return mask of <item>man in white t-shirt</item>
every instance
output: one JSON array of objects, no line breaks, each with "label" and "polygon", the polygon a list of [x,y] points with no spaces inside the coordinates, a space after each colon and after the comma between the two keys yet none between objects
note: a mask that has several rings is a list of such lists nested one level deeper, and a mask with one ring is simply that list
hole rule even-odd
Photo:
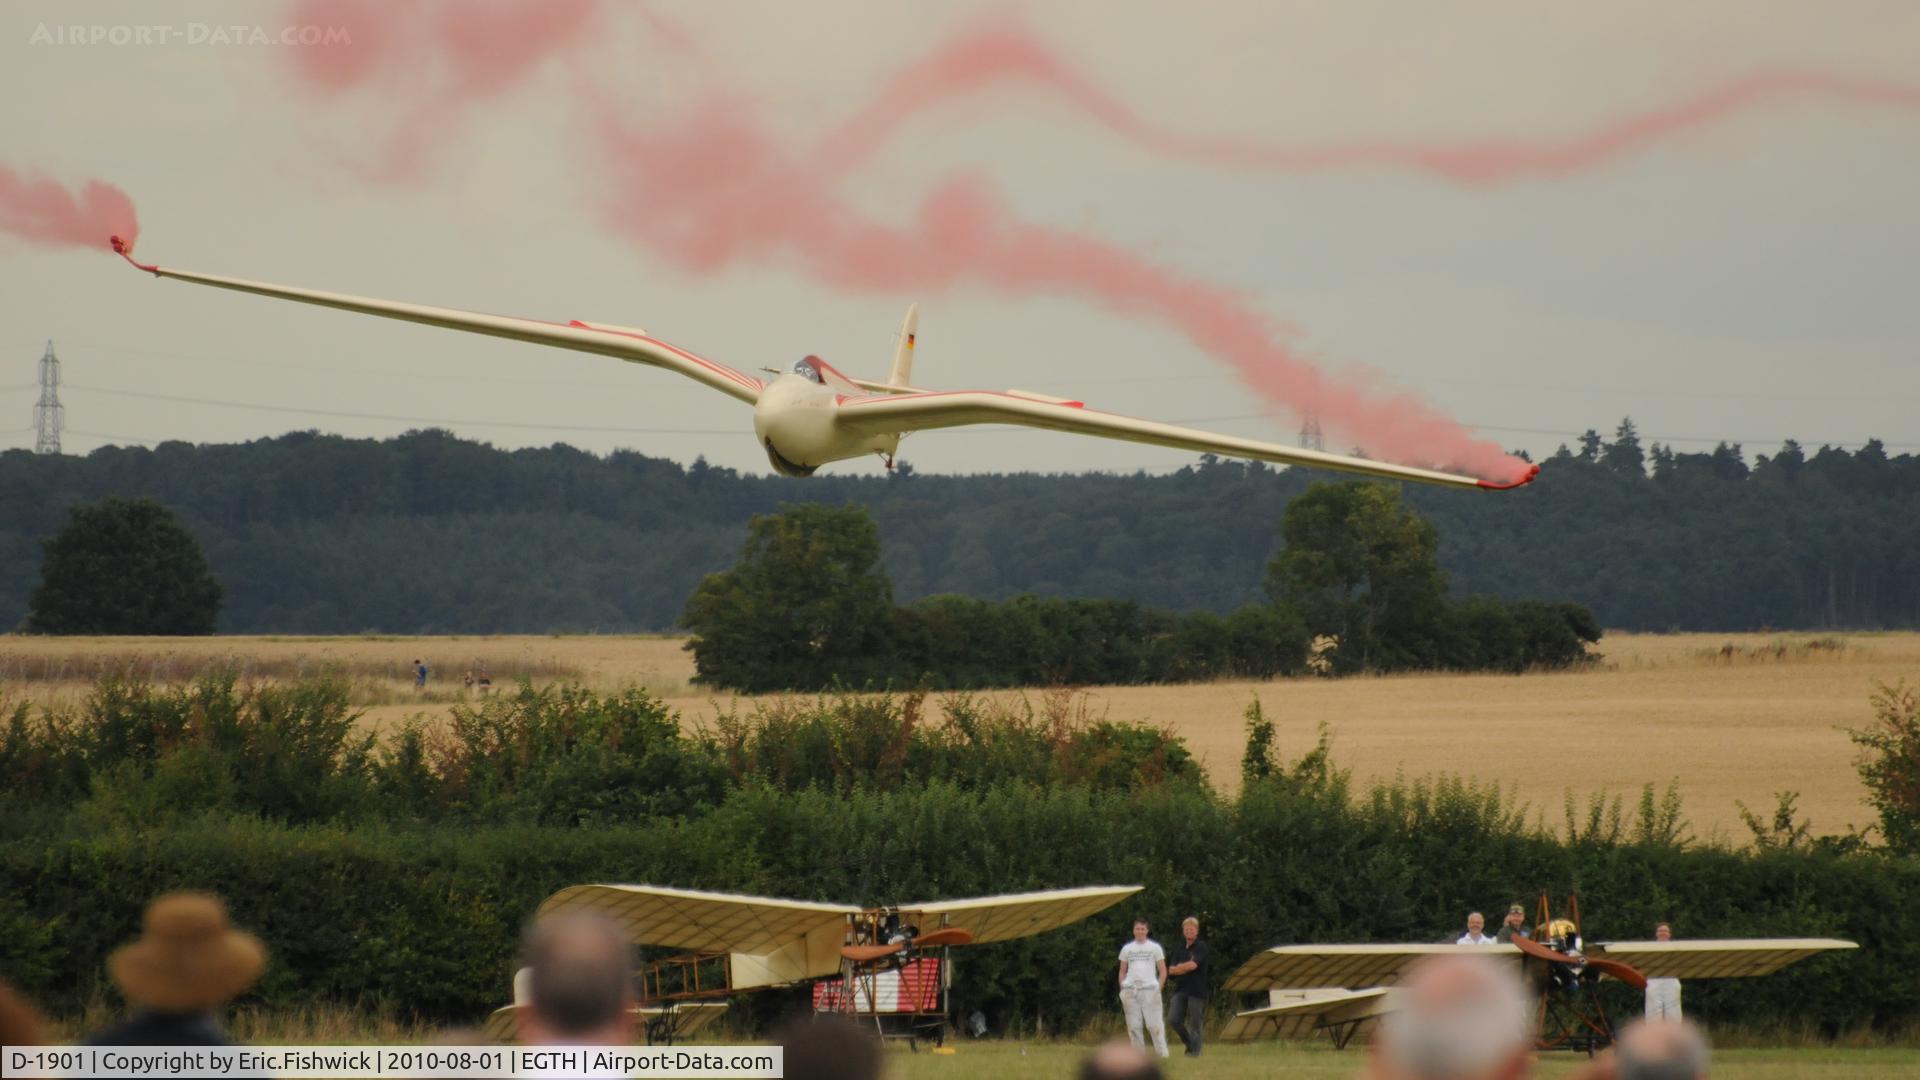
[{"label": "man in white t-shirt", "polygon": [[1122,946],[1119,955],[1119,992],[1131,1044],[1144,1048],[1143,1029],[1151,1035],[1156,1052],[1162,1059],[1169,1055],[1164,1029],[1161,993],[1167,978],[1165,953],[1161,946],[1149,938],[1149,925],[1145,919],[1137,919],[1133,926],[1133,939]]},{"label": "man in white t-shirt", "polygon": [[1478,911],[1469,914],[1467,922],[1467,932],[1457,939],[1456,944],[1467,944],[1480,945],[1496,943],[1496,939],[1484,934],[1484,916]]},{"label": "man in white t-shirt", "polygon": [[[1677,1021],[1682,1019],[1680,979],[1675,978],[1648,978],[1645,990],[1645,1017],[1649,1020],[1662,1020]],[[1656,925],[1655,940],[1663,942],[1673,940],[1670,924],[1662,922]]]}]

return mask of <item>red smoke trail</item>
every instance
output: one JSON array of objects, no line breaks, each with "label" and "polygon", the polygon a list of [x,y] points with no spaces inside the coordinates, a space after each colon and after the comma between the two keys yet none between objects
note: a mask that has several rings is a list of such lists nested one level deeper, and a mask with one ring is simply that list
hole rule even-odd
[{"label": "red smoke trail", "polygon": [[888,143],[916,114],[1001,84],[1045,90],[1063,99],[1109,132],[1160,155],[1214,166],[1291,173],[1365,168],[1418,170],[1463,183],[1486,183],[1529,176],[1562,177],[1593,169],[1659,141],[1771,103],[1803,98],[1920,108],[1920,85],[1791,70],[1757,72],[1660,107],[1624,116],[1577,135],[1541,140],[1492,139],[1433,142],[1381,140],[1295,145],[1191,135],[1154,126],[1064,61],[1019,23],[996,23],[965,33],[902,69],[875,94],[870,103],[823,143],[820,163],[839,169],[867,157]]},{"label": "red smoke trail", "polygon": [[[1287,147],[1181,135],[1155,128],[1059,60],[1019,27],[998,27],[965,36],[899,73],[865,108],[806,153],[788,152],[740,109],[713,107],[660,118],[644,131],[622,125],[608,101],[597,101],[605,162],[618,193],[609,210],[621,231],[692,271],[714,271],[740,261],[781,261],[838,288],[938,291],[966,284],[1012,293],[1085,296],[1125,315],[1158,318],[1233,367],[1250,386],[1279,403],[1316,409],[1324,423],[1359,437],[1384,458],[1460,467],[1498,481],[1515,477],[1524,466],[1414,397],[1377,393],[1362,380],[1327,377],[1280,340],[1278,328],[1228,289],[1194,280],[1099,239],[1019,220],[985,180],[948,181],[924,199],[912,224],[896,227],[869,219],[835,191],[848,164],[876,152],[920,110],[1001,81],[1040,86],[1067,98],[1108,129],[1165,155],[1231,166],[1286,170],[1389,166],[1419,169],[1468,183],[1526,174],[1558,175],[1593,167],[1656,138],[1693,128],[1786,93],[1813,93],[1898,104],[1920,103],[1920,92],[1889,84],[1792,73],[1761,75],[1567,139],[1422,144],[1367,142],[1316,147]],[[373,59],[303,72],[312,87],[331,95],[421,61],[453,71],[402,130],[420,136],[413,146],[447,129],[464,110],[516,84],[545,57],[574,49],[596,10],[584,0],[559,30],[519,33],[498,65],[469,57],[498,34],[463,26],[471,7],[384,8],[333,0],[388,35]],[[404,55],[388,44],[412,36]]]},{"label": "red smoke trail", "polygon": [[391,111],[402,100],[396,119],[382,124],[375,157],[361,168],[377,180],[395,180],[417,176],[425,160],[456,133],[468,114],[526,81],[546,59],[567,54],[585,41],[600,11],[597,0],[543,0],[539,3],[510,0],[396,3],[387,0],[298,0],[288,13],[289,25],[345,28],[350,42],[291,49],[293,75],[304,88],[330,98],[358,90],[379,92],[378,107]]},{"label": "red smoke trail", "polygon": [[0,164],[0,231],[36,245],[102,247],[108,234],[118,234],[132,243],[138,236],[137,214],[131,199],[118,187],[100,180],[87,180],[76,194],[54,180],[25,177]]},{"label": "red smoke trail", "polygon": [[857,212],[803,156],[788,156],[740,109],[712,106],[642,133],[604,120],[602,145],[614,167],[614,222],[624,232],[688,269],[707,272],[741,261],[783,261],[830,285],[859,291],[911,289],[934,293],[964,284],[1019,296],[1049,294],[1087,297],[1122,315],[1162,320],[1213,356],[1226,360],[1249,385],[1273,401],[1315,407],[1324,422],[1365,437],[1369,449],[1388,459],[1453,466],[1495,480],[1516,480],[1527,466],[1410,395],[1381,395],[1351,379],[1331,379],[1278,339],[1280,329],[1228,289],[1187,278],[1095,237],[1021,221],[1004,205],[992,184],[980,179],[949,180],[923,201],[913,222],[900,228],[876,223]]}]

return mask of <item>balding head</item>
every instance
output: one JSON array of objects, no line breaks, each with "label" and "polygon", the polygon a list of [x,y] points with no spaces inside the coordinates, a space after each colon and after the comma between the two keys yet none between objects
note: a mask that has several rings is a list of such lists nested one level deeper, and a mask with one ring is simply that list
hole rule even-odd
[{"label": "balding head", "polygon": [[1083,1060],[1079,1074],[1080,1080],[1161,1080],[1162,1073],[1157,1064],[1142,1048],[1136,1047],[1124,1040],[1113,1040],[1097,1048]]},{"label": "balding head", "polygon": [[790,1019],[775,1032],[775,1043],[783,1048],[783,1074],[786,1080],[877,1080],[883,1073],[884,1059],[879,1040],[870,1025],[857,1024],[843,1016],[832,1013],[807,1013]]},{"label": "balding head", "polygon": [[1506,1080],[1523,1074],[1530,1045],[1526,1003],[1516,971],[1481,957],[1447,955],[1418,966],[1406,982],[1396,1010],[1383,1019],[1375,1048],[1380,1075],[1398,1080]]},{"label": "balding head", "polygon": [[1615,1042],[1615,1073],[1617,1080],[1702,1080],[1708,1073],[1710,1050],[1704,1037],[1696,1026],[1686,1021],[1657,1020],[1635,1022],[1624,1030]]},{"label": "balding head", "polygon": [[528,1002],[521,1026],[527,1041],[537,1043],[625,1043],[631,1027],[627,1011],[633,1002],[631,946],[623,927],[602,915],[586,913],[564,913],[537,920],[526,933],[524,948]]}]

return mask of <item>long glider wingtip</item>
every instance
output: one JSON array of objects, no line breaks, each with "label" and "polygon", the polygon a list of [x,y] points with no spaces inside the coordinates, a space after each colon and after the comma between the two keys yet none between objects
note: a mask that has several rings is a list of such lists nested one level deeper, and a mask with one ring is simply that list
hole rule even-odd
[{"label": "long glider wingtip", "polygon": [[112,250],[123,257],[129,264],[139,269],[158,275],[160,271],[157,265],[139,263],[132,255],[132,246],[116,234],[109,237]]},{"label": "long glider wingtip", "polygon": [[1504,483],[1495,482],[1482,479],[1477,481],[1477,486],[1484,489],[1498,491],[1511,490],[1531,483],[1538,475],[1541,467],[1536,463],[1518,480]]}]

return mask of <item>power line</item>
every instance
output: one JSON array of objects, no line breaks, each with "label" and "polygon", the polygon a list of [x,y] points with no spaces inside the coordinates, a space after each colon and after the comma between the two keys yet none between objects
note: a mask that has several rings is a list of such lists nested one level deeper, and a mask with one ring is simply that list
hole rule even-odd
[{"label": "power line", "polygon": [[150,447],[158,444],[159,440],[144,439],[130,436],[100,433],[68,428],[69,433],[112,443],[130,443]]},{"label": "power line", "polygon": [[[1745,446],[1765,446],[1794,437],[1758,438],[1680,436],[1636,432],[1637,436],[1644,441],[1714,444],[1723,442]],[[1464,426],[1483,431],[1579,438],[1587,429],[1578,431],[1506,426],[1463,422]],[[1182,424],[1283,419],[1284,413],[1255,413],[1191,418],[1169,421]],[[1819,440],[1794,438],[1803,445],[1829,445],[1842,446],[1864,443],[1866,439]],[[1902,449],[1920,448],[1920,442],[1883,442],[1883,446]]]},{"label": "power line", "polygon": [[461,418],[427,417],[321,409],[232,401],[100,387],[67,383],[69,389],[119,396],[308,416],[379,420],[408,423],[493,427],[545,431],[570,431],[627,434],[738,434],[740,429],[640,428],[592,425],[555,424]]},{"label": "power line", "polygon": [[607,389],[623,388],[629,384],[605,381],[560,380],[530,377],[524,378],[457,373],[441,374],[395,370],[390,367],[343,364],[293,364],[209,355],[205,353],[155,349],[142,346],[111,345],[95,342],[69,342],[102,353],[123,353],[188,361],[197,364],[216,364],[249,370],[300,371],[336,376],[358,373],[377,379],[397,378],[438,383],[455,382],[493,383],[519,385],[565,386]]},{"label": "power line", "polygon": [[[738,435],[743,428],[713,429],[649,428],[414,416],[242,402],[64,383],[65,388],[109,395],[287,414],[409,423],[488,427],[523,430],[646,435]],[[1723,442],[1745,446],[1766,446],[1786,439],[1688,436],[1641,433],[1643,441],[1713,445]],[[1579,438],[1585,431],[1482,424],[1467,424],[1476,430],[1567,438]],[[1269,412],[1182,418],[1167,421],[1178,424],[1216,423],[1282,419],[1286,414]],[[1829,440],[1796,439],[1804,445],[1848,446],[1866,442],[1863,438]],[[1920,449],[1920,442],[1882,442],[1890,449]],[[986,426],[960,430],[986,432]]]}]

